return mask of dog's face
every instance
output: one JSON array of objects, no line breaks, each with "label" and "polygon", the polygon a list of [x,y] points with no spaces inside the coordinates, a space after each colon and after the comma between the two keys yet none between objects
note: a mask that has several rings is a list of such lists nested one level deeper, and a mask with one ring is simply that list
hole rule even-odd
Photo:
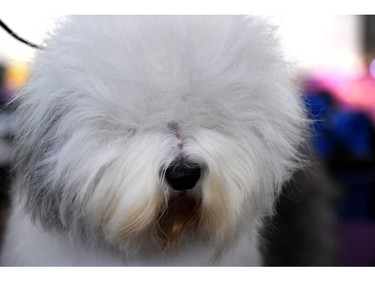
[{"label": "dog's face", "polygon": [[78,17],[69,19],[47,42],[47,46],[37,55],[34,73],[19,95],[17,148],[18,196],[35,218],[47,228],[57,228],[89,240],[98,240],[126,250],[136,246],[153,243],[165,246],[176,244],[187,236],[212,242],[219,250],[242,229],[255,227],[264,215],[268,214],[283,182],[291,175],[298,162],[298,147],[303,140],[305,122],[301,104],[270,28],[258,19],[238,17],[194,17]]}]

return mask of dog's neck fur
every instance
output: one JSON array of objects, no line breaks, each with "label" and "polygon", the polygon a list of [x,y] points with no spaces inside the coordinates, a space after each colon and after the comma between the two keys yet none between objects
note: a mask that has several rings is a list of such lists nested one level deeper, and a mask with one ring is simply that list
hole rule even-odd
[{"label": "dog's neck fur", "polygon": [[[157,254],[144,253],[142,252],[130,257],[120,256],[119,254],[107,249],[100,250],[87,248],[80,245],[75,245],[66,234],[58,234],[51,232],[44,232],[34,224],[28,216],[23,214],[21,208],[13,208],[13,213],[10,214],[10,223],[6,233],[8,243],[4,244],[2,251],[2,256],[0,261],[2,265],[69,266],[122,266],[126,265],[131,266],[187,266],[222,265],[261,265],[262,261],[258,249],[256,234],[249,238],[249,233],[245,233],[239,238],[238,243],[227,252],[223,253],[217,261],[213,261],[210,257],[212,254],[212,249],[207,246],[200,243],[189,243],[189,245],[183,245],[177,250],[173,249]],[[31,256],[27,253],[33,253]]]}]

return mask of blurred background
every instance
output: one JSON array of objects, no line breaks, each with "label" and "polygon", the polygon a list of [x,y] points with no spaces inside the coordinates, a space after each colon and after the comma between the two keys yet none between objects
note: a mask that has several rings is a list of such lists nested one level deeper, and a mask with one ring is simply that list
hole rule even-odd
[{"label": "blurred background", "polygon": [[[312,141],[315,152],[324,164],[329,177],[339,190],[337,199],[334,204],[334,212],[338,219],[335,228],[335,240],[338,246],[338,253],[335,261],[335,265],[375,265],[375,140],[374,136],[375,114],[375,16],[290,15],[286,16],[274,16],[269,19],[279,27],[279,36],[286,51],[285,55],[299,66],[295,74],[303,89],[303,97],[311,119]],[[11,154],[12,133],[10,112],[4,105],[16,92],[28,77],[35,50],[10,37],[4,30],[0,29],[0,202],[0,224],[3,220],[6,208],[6,195],[9,178],[9,169]],[[42,44],[44,36],[53,30],[61,16],[44,16],[32,17],[5,15],[0,18],[20,36],[36,44]]]}]

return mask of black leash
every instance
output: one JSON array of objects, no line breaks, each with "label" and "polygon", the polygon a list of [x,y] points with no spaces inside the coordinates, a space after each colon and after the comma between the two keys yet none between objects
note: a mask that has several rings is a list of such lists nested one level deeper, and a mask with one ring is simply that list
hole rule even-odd
[{"label": "black leash", "polygon": [[8,33],[13,37],[18,40],[31,47],[39,49],[42,49],[42,47],[38,45],[32,43],[22,38],[15,33],[0,19],[0,26]]}]

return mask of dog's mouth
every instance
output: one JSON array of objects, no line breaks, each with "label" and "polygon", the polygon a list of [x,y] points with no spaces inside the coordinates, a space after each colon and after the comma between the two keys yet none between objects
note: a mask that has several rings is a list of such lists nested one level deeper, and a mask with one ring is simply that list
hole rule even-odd
[{"label": "dog's mouth", "polygon": [[202,196],[198,194],[181,191],[170,195],[161,210],[157,226],[157,236],[162,241],[164,249],[171,245],[178,246],[183,236],[187,233],[193,233],[197,231],[199,223],[201,219],[201,212]]}]

